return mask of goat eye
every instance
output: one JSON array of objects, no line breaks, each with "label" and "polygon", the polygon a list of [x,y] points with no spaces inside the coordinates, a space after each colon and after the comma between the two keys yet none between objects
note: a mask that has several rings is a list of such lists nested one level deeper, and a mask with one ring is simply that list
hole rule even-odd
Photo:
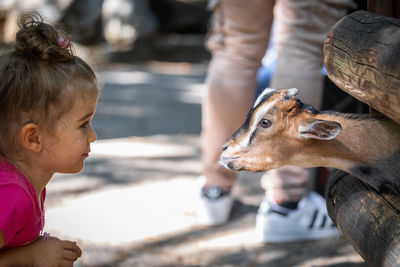
[{"label": "goat eye", "polygon": [[271,126],[271,121],[268,121],[270,120],[264,118],[264,120],[263,118],[260,122],[260,126],[263,128],[267,128]]}]

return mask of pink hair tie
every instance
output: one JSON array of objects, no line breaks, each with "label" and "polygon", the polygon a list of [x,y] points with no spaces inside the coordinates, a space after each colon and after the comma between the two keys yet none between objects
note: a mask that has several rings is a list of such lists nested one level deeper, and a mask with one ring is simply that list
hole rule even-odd
[{"label": "pink hair tie", "polygon": [[69,45],[69,41],[64,39],[65,38],[58,38],[58,45],[64,48],[68,47]]}]

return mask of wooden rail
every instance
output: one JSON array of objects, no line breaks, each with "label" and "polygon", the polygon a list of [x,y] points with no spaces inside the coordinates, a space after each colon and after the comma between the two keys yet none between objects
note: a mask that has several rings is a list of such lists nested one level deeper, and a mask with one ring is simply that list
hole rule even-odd
[{"label": "wooden rail", "polygon": [[324,63],[327,70],[328,77],[343,90],[363,102],[367,104],[374,109],[379,111],[398,123],[400,123],[400,19],[392,18],[381,16],[365,11],[357,11],[345,17],[336,24],[332,28],[325,42],[324,49]]},{"label": "wooden rail", "polygon": [[[372,10],[378,14],[362,11],[357,11],[345,17],[333,26],[324,44],[324,61],[327,71],[328,77],[343,90],[396,122],[400,124],[400,20],[389,16],[400,17],[400,1],[378,1],[368,0],[368,10]],[[378,192],[358,179],[343,172],[337,172],[329,181],[326,198],[329,215],[349,242],[370,266],[400,266],[400,196],[393,195],[386,192]],[[380,182],[384,183],[384,176]]]},{"label": "wooden rail", "polygon": [[400,266],[400,199],[396,196],[380,193],[373,190],[369,185],[365,184],[356,178],[342,171],[337,171],[329,180],[326,198],[328,211],[331,218],[349,242],[366,262],[371,266],[383,267],[386,266]]}]

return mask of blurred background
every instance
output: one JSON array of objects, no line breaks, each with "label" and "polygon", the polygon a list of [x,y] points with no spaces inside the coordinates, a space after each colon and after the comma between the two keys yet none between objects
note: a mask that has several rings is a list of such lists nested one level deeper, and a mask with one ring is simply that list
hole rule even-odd
[{"label": "blurred background", "polygon": [[[241,172],[234,193],[236,200],[231,222],[223,226],[207,228],[197,224],[195,210],[198,188],[196,181],[201,169],[199,139],[201,127],[201,103],[204,92],[204,80],[210,56],[204,45],[210,17],[206,1],[196,0],[0,0],[0,47],[3,51],[11,47],[16,30],[16,17],[25,10],[37,10],[51,23],[60,23],[70,33],[77,54],[88,62],[96,72],[101,90],[101,95],[93,126],[98,136],[84,170],[78,175],[56,175],[47,187],[46,215],[45,230],[60,238],[77,241],[83,250],[83,255],[75,266],[364,266],[360,257],[342,236],[332,240],[271,245],[257,243],[253,235],[255,216],[264,191],[259,186],[260,174]],[[333,86],[328,80],[326,86]]]}]

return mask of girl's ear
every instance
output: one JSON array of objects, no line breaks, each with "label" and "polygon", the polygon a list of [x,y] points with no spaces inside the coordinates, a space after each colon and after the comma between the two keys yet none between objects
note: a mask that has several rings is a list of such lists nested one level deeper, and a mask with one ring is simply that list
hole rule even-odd
[{"label": "girl's ear", "polygon": [[20,132],[21,142],[24,148],[30,151],[35,153],[39,153],[42,150],[43,146],[39,130],[39,126],[37,124],[33,123],[29,123],[25,125],[24,125]]}]

